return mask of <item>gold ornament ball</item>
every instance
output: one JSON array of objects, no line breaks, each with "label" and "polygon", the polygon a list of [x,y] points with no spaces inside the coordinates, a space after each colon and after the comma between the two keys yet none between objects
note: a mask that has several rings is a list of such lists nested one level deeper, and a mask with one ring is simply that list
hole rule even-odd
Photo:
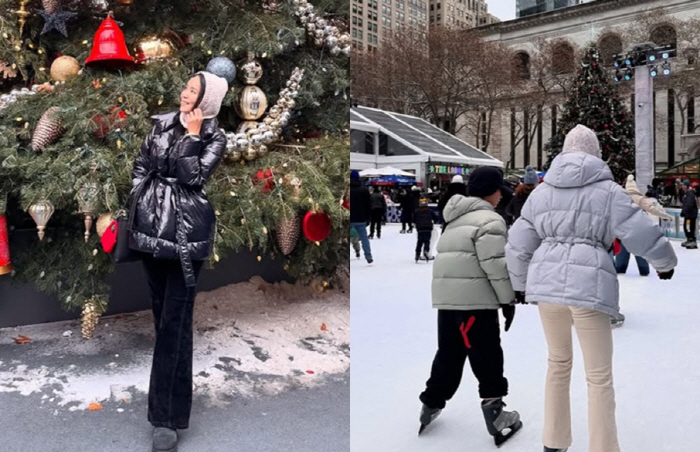
[{"label": "gold ornament ball", "polygon": [[166,59],[172,56],[173,51],[173,47],[169,41],[156,38],[152,38],[150,39],[145,39],[138,44],[137,53],[138,61],[142,63],[154,60]]},{"label": "gold ornament ball", "polygon": [[245,151],[244,157],[246,161],[251,161],[256,159],[258,155],[258,151],[256,148],[250,147]]},{"label": "gold ornament ball", "polygon": [[266,156],[269,152],[268,148],[264,145],[260,145],[258,149],[258,156],[261,157],[261,158]]},{"label": "gold ornament ball", "polygon": [[246,120],[256,120],[263,116],[268,106],[268,101],[264,92],[258,86],[246,86],[241,92],[237,106],[239,116]]},{"label": "gold ornament ball", "polygon": [[112,219],[112,212],[100,214],[96,223],[96,230],[99,237],[101,237],[107,229],[113,220]]},{"label": "gold ornament ball", "polygon": [[242,65],[239,73],[242,80],[245,84],[250,85],[254,85],[259,81],[263,74],[263,69],[261,65],[252,53],[248,53],[248,58]]},{"label": "gold ornament ball", "polygon": [[252,129],[258,128],[257,127],[259,123],[256,121],[244,121],[238,126],[237,133],[242,134],[246,134]]},{"label": "gold ornament ball", "polygon": [[50,70],[50,74],[54,81],[62,82],[71,80],[79,74],[80,66],[78,60],[70,56],[65,55],[56,59],[52,64]]}]

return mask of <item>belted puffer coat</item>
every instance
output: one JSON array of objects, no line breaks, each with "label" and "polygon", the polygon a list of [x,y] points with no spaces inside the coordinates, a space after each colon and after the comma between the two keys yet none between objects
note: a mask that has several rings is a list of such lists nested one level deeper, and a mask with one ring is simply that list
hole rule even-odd
[{"label": "belted puffer coat", "polygon": [[210,254],[215,234],[215,213],[207,198],[204,185],[221,162],[226,146],[225,134],[220,130],[216,119],[205,119],[199,136],[189,135],[181,124],[179,111],[154,116],[154,127],[142,144],[140,152],[135,161],[132,176],[129,223],[129,245],[132,249],[151,254],[156,258],[181,260],[187,285],[191,287],[195,284],[191,261],[205,260]]},{"label": "belted puffer coat", "polygon": [[608,166],[600,158],[581,152],[559,154],[554,160],[541,185],[530,195],[522,210],[521,215],[510,230],[506,254],[509,273],[514,290],[524,291],[528,302],[542,302],[596,310],[619,318],[619,287],[616,272],[608,251],[617,237],[632,254],[646,258],[657,271],[669,271],[677,265],[677,259],[672,247],[658,227],[632,200],[625,190],[615,182]]}]

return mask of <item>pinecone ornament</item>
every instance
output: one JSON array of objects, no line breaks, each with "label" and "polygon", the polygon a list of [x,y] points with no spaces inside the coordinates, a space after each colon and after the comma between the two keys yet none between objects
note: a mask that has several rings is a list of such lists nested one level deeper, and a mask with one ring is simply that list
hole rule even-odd
[{"label": "pinecone ornament", "polygon": [[61,0],[42,0],[42,5],[45,11],[49,14],[54,14],[61,5]]},{"label": "pinecone ornament", "polygon": [[96,329],[97,325],[99,321],[100,315],[97,310],[96,304],[92,301],[88,301],[83,307],[82,316],[81,332],[84,339],[88,339],[92,338]]},{"label": "pinecone ornament", "polygon": [[276,234],[278,245],[283,254],[286,256],[292,253],[297,243],[300,236],[301,227],[300,226],[300,220],[298,214],[283,221],[277,225]]},{"label": "pinecone ornament", "polygon": [[57,141],[63,132],[61,121],[57,114],[59,110],[59,107],[55,106],[46,111],[39,120],[32,137],[32,149],[36,152],[40,152],[47,146]]}]

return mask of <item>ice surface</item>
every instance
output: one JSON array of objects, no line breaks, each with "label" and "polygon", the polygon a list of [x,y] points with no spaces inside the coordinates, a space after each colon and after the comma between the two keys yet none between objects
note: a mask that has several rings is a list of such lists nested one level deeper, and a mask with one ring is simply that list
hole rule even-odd
[{"label": "ice surface", "polygon": [[[353,452],[438,452],[447,451],[476,452],[497,450],[486,430],[479,406],[476,381],[467,367],[459,392],[432,427],[418,438],[420,402],[417,397],[424,387],[436,348],[436,311],[431,308],[430,291],[432,263],[414,263],[416,233],[401,235],[396,224],[385,227],[381,239],[371,241],[375,262],[371,267],[362,259],[351,258],[351,447]],[[700,451],[700,430],[695,422],[700,416],[700,363],[696,356],[700,346],[700,250],[686,250],[674,241],[680,264],[672,281],[660,281],[654,272],[647,278],[640,278],[633,258],[627,275],[621,275],[621,307],[627,318],[623,327],[614,330],[614,370],[619,438],[622,450],[631,452]],[[502,333],[507,378],[510,384],[510,395],[505,399],[509,409],[519,410],[524,424],[523,430],[499,450],[505,452],[541,451],[546,359],[546,347],[537,310],[535,306],[518,306],[513,326],[508,333]],[[574,443],[568,452],[587,452],[587,397],[581,355],[576,342],[571,390]]]}]

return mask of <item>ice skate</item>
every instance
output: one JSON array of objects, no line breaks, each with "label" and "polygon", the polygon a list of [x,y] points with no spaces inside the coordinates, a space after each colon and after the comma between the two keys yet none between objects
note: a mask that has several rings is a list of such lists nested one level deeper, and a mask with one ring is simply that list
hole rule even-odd
[{"label": "ice skate", "polygon": [[434,256],[433,258],[426,250],[423,255],[424,259],[429,262],[429,261],[434,260]]},{"label": "ice skate", "polygon": [[611,325],[613,328],[620,327],[624,324],[625,320],[625,316],[621,314],[620,313],[621,318],[619,319],[612,317],[611,318]]},{"label": "ice skate", "polygon": [[423,405],[420,416],[420,421],[421,425],[419,429],[419,436],[424,430],[424,429],[438,417],[442,410],[440,409],[434,409],[427,406]]},{"label": "ice skate", "polygon": [[696,249],[698,248],[697,243],[695,240],[691,240],[686,247],[686,249]]},{"label": "ice skate", "polygon": [[687,247],[690,242],[690,240],[687,240],[682,243],[681,244],[682,247]]},{"label": "ice skate", "polygon": [[418,263],[419,263],[420,257],[420,253],[416,253],[415,258],[415,262]]},{"label": "ice skate", "polygon": [[483,400],[481,406],[488,431],[494,438],[495,445],[499,447],[507,441],[522,428],[522,424],[518,411],[509,412],[502,409],[505,405],[501,398]]},{"label": "ice skate", "polygon": [[545,452],[567,452],[568,448],[558,449],[549,448],[545,446],[543,450]]}]

